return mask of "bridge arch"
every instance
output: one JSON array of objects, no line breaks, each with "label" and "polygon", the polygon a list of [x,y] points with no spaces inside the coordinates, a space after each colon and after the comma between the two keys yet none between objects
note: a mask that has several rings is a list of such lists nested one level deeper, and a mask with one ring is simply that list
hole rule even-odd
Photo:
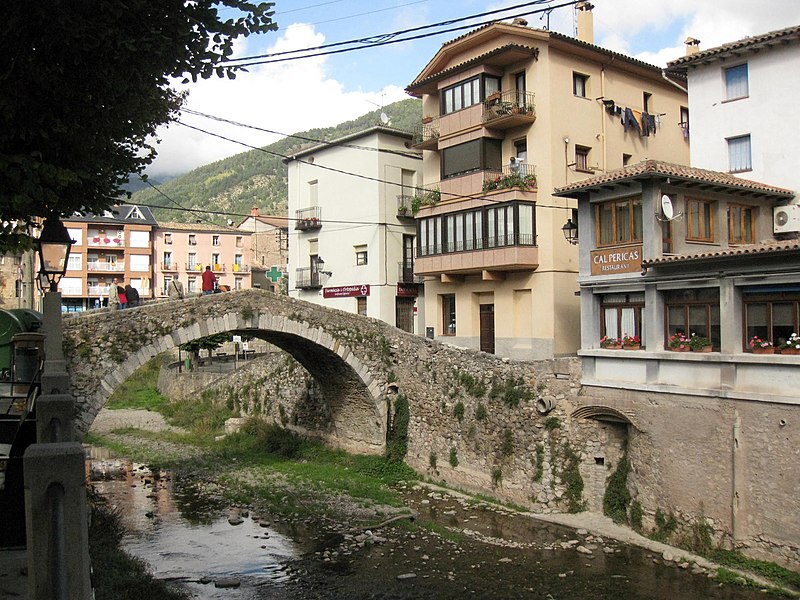
[{"label": "bridge arch", "polygon": [[99,311],[65,319],[65,348],[73,389],[79,409],[78,429],[84,434],[116,388],[140,367],[157,355],[190,341],[210,335],[227,332],[261,338],[286,351],[313,376],[331,408],[332,422],[326,436],[330,442],[351,451],[373,453],[381,452],[385,446],[388,412],[385,396],[386,375],[380,361],[375,361],[375,335],[368,336],[347,326],[348,314],[333,327],[311,309],[314,305],[257,290],[249,290],[243,293],[215,295],[181,301],[165,302],[119,311]]}]

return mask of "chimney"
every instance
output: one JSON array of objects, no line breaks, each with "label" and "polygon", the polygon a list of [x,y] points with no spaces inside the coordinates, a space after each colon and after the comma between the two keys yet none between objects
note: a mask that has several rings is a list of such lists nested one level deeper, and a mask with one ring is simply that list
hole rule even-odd
[{"label": "chimney", "polygon": [[592,9],[595,7],[591,3],[587,1],[576,3],[575,7],[577,11],[577,38],[581,41],[585,42],[589,44],[594,44],[593,27],[593,18]]},{"label": "chimney", "polygon": [[692,37],[687,37],[684,43],[686,47],[686,56],[690,56],[695,54],[699,52],[700,41]]},{"label": "chimney", "polygon": [[512,24],[512,25],[526,27],[528,26],[528,22],[527,20],[523,18],[518,17],[513,19]]},{"label": "chimney", "polygon": [[260,216],[259,213],[259,208],[257,207],[252,207],[251,209],[250,216],[256,217]]}]

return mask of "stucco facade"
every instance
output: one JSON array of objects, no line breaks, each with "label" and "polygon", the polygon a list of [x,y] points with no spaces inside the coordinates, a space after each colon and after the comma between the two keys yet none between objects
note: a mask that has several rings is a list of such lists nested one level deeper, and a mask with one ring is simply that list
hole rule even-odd
[{"label": "stucco facade", "polygon": [[[693,54],[671,62],[668,70],[686,78],[689,90],[690,128],[690,147],[693,166],[725,172],[740,172],[741,176],[795,190],[800,189],[800,174],[797,169],[794,147],[797,132],[793,115],[794,100],[800,93],[800,82],[786,74],[800,70],[800,26],[793,27],[743,39]],[[749,144],[749,165],[732,165],[728,141],[737,138]]]},{"label": "stucco facade", "polygon": [[251,288],[250,279],[250,233],[233,228],[207,224],[161,223],[155,232],[154,241],[154,251],[156,270],[155,297],[167,297],[167,286],[172,279],[177,279],[183,283],[185,294],[200,294],[202,286],[201,275],[206,266],[211,266],[220,286],[226,286],[231,290],[247,289]]},{"label": "stucco facade", "polygon": [[292,222],[289,240],[289,296],[330,307],[376,318],[410,332],[419,334],[424,333],[423,288],[414,276],[415,227],[409,200],[421,185],[421,155],[411,148],[411,134],[380,126],[299,152],[287,160],[289,187],[288,208]]},{"label": "stucco facade", "polygon": [[289,243],[289,222],[286,216],[260,215],[258,207],[253,207],[250,214],[237,227],[240,231],[250,232],[250,256],[248,262],[251,267],[252,286],[277,292],[281,290],[281,280],[285,281],[288,276],[287,271]]},{"label": "stucco facade", "polygon": [[[685,91],[663,77],[659,68],[561,34],[530,28],[523,22],[489,24],[445,44],[406,90],[423,100],[423,120],[416,142],[424,151],[424,185],[438,196],[416,214],[420,230],[416,267],[426,284],[426,326],[442,341],[527,361],[571,354],[579,348],[578,250],[566,241],[562,229],[567,219],[576,219],[574,200],[550,195],[553,189],[648,157],[688,164],[689,146],[679,125],[687,101]],[[651,129],[644,135],[644,119],[650,119]],[[473,157],[469,155],[471,145],[477,147]],[[519,166],[510,166],[511,156]]]}]

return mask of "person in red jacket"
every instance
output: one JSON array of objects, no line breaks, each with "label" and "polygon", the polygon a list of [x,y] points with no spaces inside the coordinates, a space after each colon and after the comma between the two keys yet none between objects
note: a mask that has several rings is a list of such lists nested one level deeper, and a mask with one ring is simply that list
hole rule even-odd
[{"label": "person in red jacket", "polygon": [[211,270],[211,266],[206,266],[205,270],[202,275],[202,294],[204,295],[213,294],[215,285],[217,278]]}]

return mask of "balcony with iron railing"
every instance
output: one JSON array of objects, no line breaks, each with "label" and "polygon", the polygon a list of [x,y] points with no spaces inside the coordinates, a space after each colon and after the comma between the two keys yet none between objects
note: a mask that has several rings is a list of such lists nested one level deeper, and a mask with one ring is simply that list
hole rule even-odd
[{"label": "balcony with iron railing", "polygon": [[302,231],[316,230],[320,229],[322,225],[321,218],[321,207],[317,206],[313,206],[295,211],[295,229]]},{"label": "balcony with iron railing", "polygon": [[226,268],[225,264],[217,263],[210,265],[212,267],[212,271],[215,273],[224,273],[226,272]]},{"label": "balcony with iron railing", "polygon": [[491,195],[494,202],[516,200],[534,200],[537,189],[536,166],[519,161],[514,168],[507,164],[499,169],[478,169],[449,177],[439,182],[435,188],[440,195],[434,202],[423,202],[420,206],[423,216],[426,207],[436,205],[439,201],[446,202],[462,201],[457,210],[464,208],[464,203],[469,206],[485,203],[485,196]]},{"label": "balcony with iron railing", "polygon": [[235,263],[232,265],[232,269],[234,273],[241,273],[245,274],[250,272],[250,265]]},{"label": "balcony with iron railing", "polygon": [[397,218],[402,219],[414,219],[414,212],[413,210],[414,204],[413,200],[415,196],[406,194],[397,195]]},{"label": "balcony with iron railing", "polygon": [[421,283],[425,280],[420,276],[415,275],[414,270],[414,266],[415,264],[413,260],[407,260],[398,262],[398,282],[403,283]]},{"label": "balcony with iron railing", "polygon": [[321,280],[321,273],[318,271],[309,267],[297,268],[295,271],[295,287],[298,289],[319,289],[322,287]]},{"label": "balcony with iron railing", "polygon": [[178,263],[176,262],[164,262],[160,264],[160,270],[163,272],[175,272],[179,270]]},{"label": "balcony with iron railing", "polygon": [[487,170],[483,172],[483,177],[482,192],[487,193],[504,190],[518,189],[524,191],[531,191],[537,189],[537,185],[536,170],[535,166],[521,161],[517,161],[513,164],[504,165],[500,170]]},{"label": "balcony with iron railing", "polygon": [[439,117],[426,117],[420,122],[415,125],[413,133],[413,144],[415,148],[426,150],[434,150],[438,148],[438,142],[440,135]]},{"label": "balcony with iron railing", "polygon": [[95,234],[89,233],[87,240],[87,246],[92,247],[114,247],[123,248],[125,245],[125,241],[123,236],[115,235],[109,237],[104,234]]},{"label": "balcony with iron railing", "polygon": [[201,272],[203,269],[203,265],[200,263],[196,263],[186,262],[185,267],[186,271],[190,273],[194,272],[197,273]]},{"label": "balcony with iron railing", "polygon": [[485,126],[490,128],[503,130],[531,124],[535,121],[536,117],[534,99],[534,93],[514,90],[493,93],[484,101],[482,119]]},{"label": "balcony with iron railing", "polygon": [[87,290],[89,296],[108,296],[110,287],[109,285],[89,285]]}]

